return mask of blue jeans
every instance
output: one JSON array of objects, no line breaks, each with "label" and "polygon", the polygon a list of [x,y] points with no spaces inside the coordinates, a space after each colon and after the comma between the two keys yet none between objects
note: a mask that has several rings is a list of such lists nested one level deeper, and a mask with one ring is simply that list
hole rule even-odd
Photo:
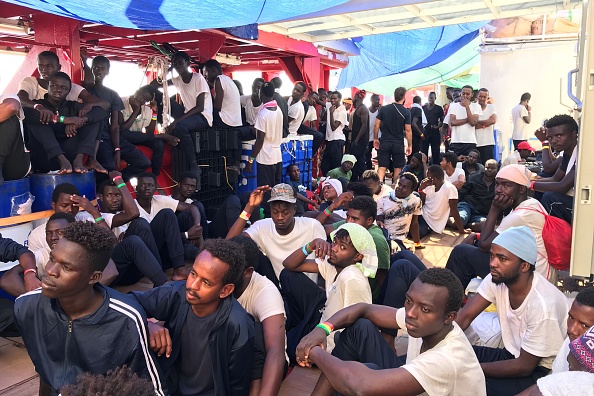
[{"label": "blue jeans", "polygon": [[463,226],[465,226],[470,223],[478,222],[486,220],[486,216],[482,215],[467,202],[458,202],[457,206]]}]

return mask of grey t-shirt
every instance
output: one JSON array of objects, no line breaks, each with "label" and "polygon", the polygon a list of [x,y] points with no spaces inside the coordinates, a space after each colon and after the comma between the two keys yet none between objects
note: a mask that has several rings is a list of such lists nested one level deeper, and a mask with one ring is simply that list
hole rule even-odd
[{"label": "grey t-shirt", "polygon": [[190,310],[187,315],[185,322],[181,330],[181,354],[178,362],[179,382],[178,395],[188,395],[213,396],[215,395],[213,374],[211,356],[209,348],[209,335],[213,327],[217,311],[205,317],[198,317]]}]

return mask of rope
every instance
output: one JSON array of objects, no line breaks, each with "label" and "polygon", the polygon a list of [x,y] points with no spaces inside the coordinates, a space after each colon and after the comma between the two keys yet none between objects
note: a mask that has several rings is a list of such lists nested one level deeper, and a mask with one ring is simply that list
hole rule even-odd
[{"label": "rope", "polygon": [[162,125],[165,129],[171,122],[171,113],[170,102],[168,92],[167,76],[169,67],[169,61],[167,57],[161,56],[155,56],[149,58],[149,64],[155,69],[156,77],[157,82],[162,85],[163,91],[163,123]]}]

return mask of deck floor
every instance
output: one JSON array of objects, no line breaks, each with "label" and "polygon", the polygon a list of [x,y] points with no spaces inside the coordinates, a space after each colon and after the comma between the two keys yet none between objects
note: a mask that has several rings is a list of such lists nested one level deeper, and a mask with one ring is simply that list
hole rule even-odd
[{"label": "deck floor", "polygon": [[[0,396],[38,396],[38,377],[29,358],[21,338],[0,338]],[[442,235],[431,234],[422,240],[427,248],[414,252],[424,262],[427,267],[444,267],[453,247],[460,243],[464,237],[450,230],[445,230]],[[310,369],[295,367],[283,382],[279,396],[295,396],[310,395],[320,374],[319,370],[314,368]],[[123,292],[127,292],[131,290],[149,290],[152,284],[141,281],[135,285],[117,289]]]}]

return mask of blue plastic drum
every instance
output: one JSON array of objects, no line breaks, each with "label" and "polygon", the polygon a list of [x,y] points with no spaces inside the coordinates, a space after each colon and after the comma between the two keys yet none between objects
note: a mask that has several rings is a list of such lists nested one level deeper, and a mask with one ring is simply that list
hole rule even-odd
[{"label": "blue plastic drum", "polygon": [[91,201],[96,198],[95,181],[95,175],[94,170],[84,174],[74,173],[62,175],[34,174],[30,176],[30,191],[35,197],[33,204],[33,211],[36,212],[51,209],[51,200],[53,191],[57,185],[64,183],[70,183],[77,187],[81,194]]},{"label": "blue plastic drum", "polygon": [[20,205],[26,203],[30,196],[30,179],[28,178],[10,181],[5,181],[0,187],[0,218],[3,218],[18,215],[17,211]]}]

